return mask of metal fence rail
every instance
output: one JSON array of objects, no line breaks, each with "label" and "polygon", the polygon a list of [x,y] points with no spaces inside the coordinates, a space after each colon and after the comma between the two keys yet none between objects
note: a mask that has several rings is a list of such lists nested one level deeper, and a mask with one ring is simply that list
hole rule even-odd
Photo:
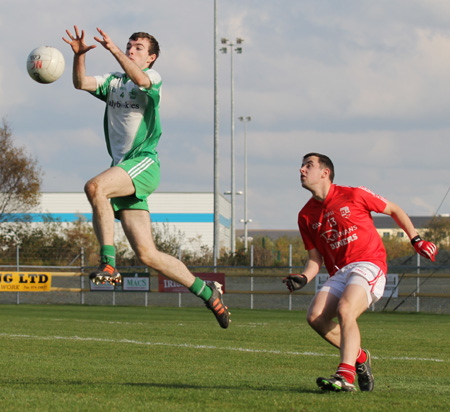
[{"label": "metal fence rail", "polygon": [[[23,267],[22,269],[39,273],[48,272],[52,277],[52,286],[49,292],[0,292],[0,304],[70,304],[144,306],[203,306],[198,298],[187,293],[160,293],[158,287],[158,276],[156,272],[148,272],[148,269],[143,267],[121,268],[122,272],[146,273],[150,280],[149,292],[105,291],[92,291],[86,271],[64,271],[68,267],[50,268]],[[225,273],[226,283],[226,304],[234,308],[270,309],[306,310],[315,292],[314,284],[310,284],[302,290],[292,294],[288,292],[281,280],[292,268],[220,268],[220,271]],[[398,285],[398,298],[383,298],[370,310],[398,310],[416,312],[450,313],[450,267],[445,270],[441,269],[438,273],[429,270],[422,270],[420,274],[405,270],[401,275],[401,281]],[[196,269],[197,273],[217,270],[217,268],[204,267]],[[8,272],[8,268],[0,267],[2,273]]]}]

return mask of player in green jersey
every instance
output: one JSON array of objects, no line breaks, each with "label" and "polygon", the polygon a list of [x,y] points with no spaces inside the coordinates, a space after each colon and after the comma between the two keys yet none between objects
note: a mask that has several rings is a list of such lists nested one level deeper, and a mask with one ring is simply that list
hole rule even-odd
[{"label": "player in green jersey", "polygon": [[160,177],[158,155],[156,149],[161,133],[159,110],[161,83],[161,77],[152,67],[159,55],[159,44],[153,36],[143,32],[134,33],[128,40],[126,51],[122,52],[104,31],[97,28],[99,36],[93,38],[113,55],[125,73],[109,73],[103,76],[87,76],[85,69],[85,55],[97,45],[87,45],[84,39],[84,31],[80,31],[74,25],[74,34],[67,30],[68,39],[62,39],[71,46],[74,53],[73,74],[73,81],[75,88],[89,92],[106,103],[104,123],[106,144],[112,160],[111,167],[89,180],[85,186],[86,195],[93,209],[93,226],[100,245],[100,253],[101,261],[98,270],[91,274],[91,279],[97,282],[107,281],[113,284],[121,283],[121,277],[115,267],[114,226],[115,217],[119,219],[132,248],[141,262],[169,278],[179,283],[204,300],[207,307],[213,312],[222,328],[228,328],[230,317],[227,307],[223,304],[221,285],[216,282],[208,284],[193,275],[181,261],[156,249],[152,235],[150,214],[148,209],[147,198],[158,186]]}]

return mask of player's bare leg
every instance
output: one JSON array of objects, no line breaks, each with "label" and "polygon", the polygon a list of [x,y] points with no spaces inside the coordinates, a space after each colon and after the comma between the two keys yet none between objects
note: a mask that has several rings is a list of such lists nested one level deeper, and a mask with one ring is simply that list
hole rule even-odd
[{"label": "player's bare leg", "polygon": [[371,368],[371,356],[369,350],[365,350],[361,353],[366,355],[366,360],[360,363],[355,362],[360,351],[361,339],[360,332],[357,320],[362,313],[367,309],[368,305],[367,294],[363,287],[355,284],[349,284],[345,290],[341,298],[338,308],[338,315],[341,327],[341,364],[346,364],[353,365],[356,363],[356,371],[359,387],[361,391],[372,391],[374,388],[374,379]]},{"label": "player's bare leg", "polygon": [[[315,297],[308,311],[307,319],[310,325],[326,340],[334,346],[340,349],[341,361],[336,373],[329,378],[318,378],[317,383],[320,388],[324,390],[339,391],[352,391],[356,390],[353,383],[355,378],[356,370],[354,366],[356,362],[357,355],[359,351],[361,341],[359,328],[357,322],[357,318],[367,309],[367,296],[365,291],[360,285],[348,285],[341,298],[327,292],[319,292]],[[340,322],[338,323],[332,320],[337,316]]]},{"label": "player's bare leg", "polygon": [[341,336],[340,325],[333,320],[337,315],[337,307],[339,302],[339,298],[332,294],[327,292],[318,292],[314,298],[308,310],[307,316],[307,320],[311,327],[321,336],[331,344],[337,348],[340,348]]},{"label": "player's bare leg", "polygon": [[[87,182],[85,186],[85,192],[93,210],[93,227],[98,240],[101,246],[114,244],[114,227],[115,217],[109,199],[114,197],[125,196],[133,194],[135,190],[131,179],[127,173],[122,169],[118,167],[112,167]],[[117,284],[121,283],[121,276],[114,267],[102,261],[98,269],[89,275],[95,284],[105,283]]]},{"label": "player's bare leg", "polygon": [[[214,282],[212,285],[208,286],[200,279],[195,277],[188,269],[184,263],[174,257],[157,250],[153,239],[151,227],[151,221],[149,213],[143,210],[123,210],[119,212],[121,221],[125,233],[129,241],[139,260],[144,264],[156,270],[165,276],[177,282],[186,287],[192,292],[203,299],[207,308],[211,310],[222,328],[228,328],[230,320],[230,314],[223,302],[221,286],[218,282]],[[202,286],[200,292],[196,293],[197,281]]]},{"label": "player's bare leg", "polygon": [[355,284],[351,284],[346,287],[338,305],[337,311],[341,332],[340,353],[341,351],[341,362],[347,364],[354,365],[361,345],[361,339],[359,327],[357,323],[357,320],[362,313],[367,309],[368,305],[366,291],[360,286]]},{"label": "player's bare leg", "polygon": [[144,210],[121,210],[120,215],[122,226],[131,246],[139,260],[144,264],[156,270],[162,274],[188,288],[193,284],[195,277],[180,260],[174,257],[157,250],[152,236],[151,223],[149,212]]}]

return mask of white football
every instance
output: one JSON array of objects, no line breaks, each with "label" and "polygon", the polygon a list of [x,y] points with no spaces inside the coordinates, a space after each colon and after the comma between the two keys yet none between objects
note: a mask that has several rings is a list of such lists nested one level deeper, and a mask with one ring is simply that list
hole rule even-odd
[{"label": "white football", "polygon": [[65,67],[65,62],[62,53],[56,48],[48,46],[42,46],[32,50],[27,59],[27,70],[31,78],[39,83],[47,84],[55,81],[63,74]]}]

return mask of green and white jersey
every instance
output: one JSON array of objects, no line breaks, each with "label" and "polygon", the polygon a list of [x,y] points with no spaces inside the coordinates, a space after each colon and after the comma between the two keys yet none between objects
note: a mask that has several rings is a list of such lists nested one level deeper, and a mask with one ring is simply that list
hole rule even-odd
[{"label": "green and white jersey", "polygon": [[162,82],[160,74],[151,68],[143,70],[150,78],[152,85],[150,89],[140,88],[127,77],[125,73],[111,73],[101,76],[95,76],[97,83],[97,90],[91,93],[106,103],[104,122],[104,131],[108,152],[112,158],[112,165],[116,165],[124,160],[140,156],[148,156],[157,159],[156,147],[161,135],[161,129],[159,113],[159,107],[161,96],[161,88]]}]

